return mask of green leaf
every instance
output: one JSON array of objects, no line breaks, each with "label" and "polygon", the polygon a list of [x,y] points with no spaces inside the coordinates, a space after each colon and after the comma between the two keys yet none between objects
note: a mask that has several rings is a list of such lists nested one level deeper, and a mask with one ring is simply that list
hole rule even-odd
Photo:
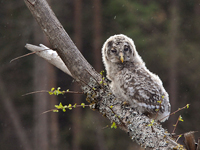
[{"label": "green leaf", "polygon": [[60,101],[59,106],[62,107],[63,107],[62,103]]},{"label": "green leaf", "polygon": [[72,105],[70,103],[68,106],[69,111],[70,110],[72,110]]},{"label": "green leaf", "polygon": [[54,88],[55,87],[51,88],[51,92],[52,92],[56,89]]},{"label": "green leaf", "polygon": [[152,119],[150,124],[147,125],[149,126],[153,126],[153,125],[155,121],[156,120]]},{"label": "green leaf", "polygon": [[76,105],[76,102],[73,106],[75,109],[77,104]]},{"label": "green leaf", "polygon": [[100,73],[102,76],[104,72],[104,71],[103,69]]},{"label": "green leaf", "polygon": [[182,122],[184,121],[182,117],[180,115],[179,117],[179,121],[183,121]]},{"label": "green leaf", "polygon": [[190,104],[187,104],[186,107],[188,109]]},{"label": "green leaf", "polygon": [[81,103],[81,105],[84,109],[85,107],[85,103]]},{"label": "green leaf", "polygon": [[59,112],[59,110],[55,109],[54,108],[53,112]]},{"label": "green leaf", "polygon": [[53,92],[49,91],[49,93],[48,91],[49,95],[53,95]]},{"label": "green leaf", "polygon": [[111,126],[111,128],[112,128],[116,129],[117,127],[116,123],[114,121]]},{"label": "green leaf", "polygon": [[59,105],[55,105],[56,108],[59,109],[63,109],[63,106],[61,102],[60,101]]},{"label": "green leaf", "polygon": [[162,101],[156,101],[160,104],[161,104]]}]

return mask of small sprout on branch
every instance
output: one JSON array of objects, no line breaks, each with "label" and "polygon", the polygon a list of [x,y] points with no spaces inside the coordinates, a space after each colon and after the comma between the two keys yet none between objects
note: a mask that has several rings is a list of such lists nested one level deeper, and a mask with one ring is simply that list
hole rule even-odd
[{"label": "small sprout on branch", "polygon": [[85,103],[81,103],[81,105],[84,109],[85,107]]},{"label": "small sprout on branch", "polygon": [[160,103],[158,104],[161,104],[162,101],[161,100],[156,102]]},{"label": "small sprout on branch", "polygon": [[61,109],[64,111],[62,112],[66,112],[66,109],[65,108]]},{"label": "small sprout on branch", "polygon": [[76,103],[72,106],[75,108],[76,108],[77,104]]},{"label": "small sprout on branch", "polygon": [[59,110],[55,109],[54,108],[53,112],[59,112]]},{"label": "small sprout on branch", "polygon": [[116,123],[114,121],[111,126],[111,128],[112,128],[116,129],[117,127]]},{"label": "small sprout on branch", "polygon": [[186,107],[188,109],[190,104],[187,104]]},{"label": "small sprout on branch", "polygon": [[103,75],[104,71],[103,69],[100,73],[103,77]]},{"label": "small sprout on branch", "polygon": [[64,94],[66,92],[64,91],[60,91],[61,88],[59,86],[56,91],[55,88],[52,88],[50,92],[49,90],[49,94],[52,95],[57,95]]},{"label": "small sprout on branch", "polygon": [[63,106],[61,102],[60,101],[59,105],[55,105],[56,108],[59,109],[63,109]]},{"label": "small sprout on branch", "polygon": [[72,110],[72,105],[70,103],[68,106],[69,111],[70,110]]},{"label": "small sprout on branch", "polygon": [[54,86],[52,89],[51,87],[51,91],[43,90],[31,92],[24,94],[21,96],[31,95],[29,94],[43,93],[49,93],[51,95],[58,95],[62,94],[62,95],[66,93],[79,94],[83,94],[83,92],[71,91],[70,92],[68,88],[66,91],[60,91],[61,88],[59,87],[55,90]]},{"label": "small sprout on branch", "polygon": [[174,126],[174,128],[172,132],[173,133],[174,133],[179,121],[183,121],[182,122],[184,121],[181,116],[181,114],[177,120],[176,124],[172,126]]},{"label": "small sprout on branch", "polygon": [[153,126],[153,125],[155,121],[156,120],[152,119],[150,124],[147,125],[149,126]]},{"label": "small sprout on branch", "polygon": [[60,94],[64,95],[66,93],[81,94],[83,94],[83,92],[69,91],[69,89],[68,89],[65,91],[60,91],[61,88],[59,86],[56,91],[55,88],[52,88],[50,92],[49,90],[48,93],[51,95],[60,95]]},{"label": "small sprout on branch", "polygon": [[70,104],[66,105],[63,106],[61,102],[60,101],[59,105],[55,105],[56,108],[58,108],[50,111],[57,112],[60,110],[63,110],[61,111],[66,112],[66,109],[72,110],[74,108],[81,107],[85,108],[86,106],[90,106],[88,105],[83,104],[85,103],[81,103],[81,105],[77,105],[76,102],[74,105]]},{"label": "small sprout on branch", "polygon": [[167,117],[174,114],[179,111],[187,108],[188,109],[190,104],[187,104],[187,105],[181,108],[178,108],[177,110],[166,116],[159,120],[162,120]]},{"label": "small sprout on branch", "polygon": [[177,143],[178,141],[182,136],[184,134],[180,134],[176,140]]},{"label": "small sprout on branch", "polygon": [[117,118],[118,118],[122,125],[125,126],[124,122],[121,120],[120,116],[119,116],[114,112],[112,108],[113,108],[112,104],[111,106],[107,106],[112,112],[115,116]]},{"label": "small sprout on branch", "polygon": [[[156,120],[157,119],[160,108],[161,108],[162,100],[156,102],[160,103],[159,104],[159,108],[158,108],[154,110],[158,113],[156,113],[156,117],[154,119]],[[163,96],[162,97],[163,99]]]},{"label": "small sprout on branch", "polygon": [[181,122],[185,121],[183,120],[181,114],[179,117],[179,121],[183,121]]}]

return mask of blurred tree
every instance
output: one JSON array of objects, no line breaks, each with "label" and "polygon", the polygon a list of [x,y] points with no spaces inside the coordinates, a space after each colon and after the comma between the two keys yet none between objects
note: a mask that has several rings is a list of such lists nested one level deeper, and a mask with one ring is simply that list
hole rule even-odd
[{"label": "blurred tree", "polygon": [[[27,137],[26,131],[24,129],[22,125],[20,117],[17,111],[16,110],[14,105],[11,99],[11,98],[8,93],[5,85],[3,80],[1,76],[0,77],[0,92],[2,103],[4,107],[5,111],[9,117],[10,120],[13,125],[13,127],[15,130],[16,137],[18,138],[20,144],[24,149],[25,150],[32,150],[30,141],[29,140]],[[4,146],[1,148],[5,147],[7,146]]]},{"label": "blurred tree", "polygon": [[[172,0],[169,8],[170,14],[170,18],[169,35],[169,49],[168,47],[169,53],[169,92],[171,105],[172,109],[171,108],[172,112],[174,111],[179,107],[177,103],[178,97],[178,85],[177,70],[177,66],[179,51],[179,36],[180,20],[179,9],[180,3],[179,5],[179,0],[174,0],[173,2]],[[171,115],[171,121],[169,124],[169,131],[171,131],[172,133],[174,126],[173,128],[172,123],[175,123],[177,119],[177,115],[173,115],[172,117]]]},{"label": "blurred tree", "polygon": [[[80,150],[81,148],[81,143],[82,131],[81,120],[82,116],[82,112],[81,108],[78,108],[73,110],[72,119],[72,137],[73,135],[72,144],[72,150]],[[82,51],[82,0],[74,0],[74,41],[79,50]],[[81,104],[81,101],[82,95],[78,94],[73,94],[73,103],[76,104]],[[75,83],[73,86],[73,91],[81,91],[80,88],[80,86]]]},{"label": "blurred tree", "polygon": [[[26,72],[30,71],[30,63],[26,63],[28,59],[24,59],[21,61],[17,60],[11,63],[8,62],[16,57],[24,54],[23,44],[22,40],[26,40],[26,36],[30,36],[30,31],[25,24],[25,20],[21,19],[24,17],[24,19],[28,18],[25,14],[22,18],[22,15],[20,14],[28,12],[24,6],[24,2],[17,2],[13,1],[13,3],[2,1],[0,12],[0,48],[0,69],[1,83],[0,99],[1,103],[0,110],[0,129],[1,137],[0,141],[1,149],[32,149],[31,137],[28,133],[31,128],[31,115],[29,119],[26,118],[32,113],[31,108],[27,113],[26,109],[27,110],[32,102],[31,100],[29,101],[25,100],[21,95],[27,90],[30,89],[30,76],[25,76]],[[19,71],[18,67],[19,68],[24,69],[23,71]],[[26,84],[21,83],[26,80]],[[27,32],[22,33],[23,29]],[[17,18],[20,23],[21,24],[17,23]],[[11,51],[15,49],[15,52]]]}]

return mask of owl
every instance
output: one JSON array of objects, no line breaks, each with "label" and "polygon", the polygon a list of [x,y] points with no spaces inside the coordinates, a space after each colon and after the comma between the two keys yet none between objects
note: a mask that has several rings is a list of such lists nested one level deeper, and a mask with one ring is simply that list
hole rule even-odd
[{"label": "owl", "polygon": [[169,98],[168,94],[164,88],[162,82],[158,76],[151,72],[146,68],[145,64],[140,56],[139,56],[135,46],[133,40],[126,36],[122,34],[118,34],[110,37],[111,38],[107,39],[102,48],[102,57],[105,68],[107,73],[107,77],[111,82],[110,87],[114,95],[116,96],[125,103],[136,109],[141,113],[146,115],[150,118],[163,122],[167,120],[171,111],[171,107],[169,102]]}]

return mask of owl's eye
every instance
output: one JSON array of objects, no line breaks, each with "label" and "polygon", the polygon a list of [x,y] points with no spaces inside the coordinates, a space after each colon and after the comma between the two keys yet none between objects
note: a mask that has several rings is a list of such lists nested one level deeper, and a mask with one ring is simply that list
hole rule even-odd
[{"label": "owl's eye", "polygon": [[130,49],[128,47],[124,47],[124,51],[126,52]]},{"label": "owl's eye", "polygon": [[116,53],[118,51],[115,49],[111,49],[112,54],[113,53]]}]

